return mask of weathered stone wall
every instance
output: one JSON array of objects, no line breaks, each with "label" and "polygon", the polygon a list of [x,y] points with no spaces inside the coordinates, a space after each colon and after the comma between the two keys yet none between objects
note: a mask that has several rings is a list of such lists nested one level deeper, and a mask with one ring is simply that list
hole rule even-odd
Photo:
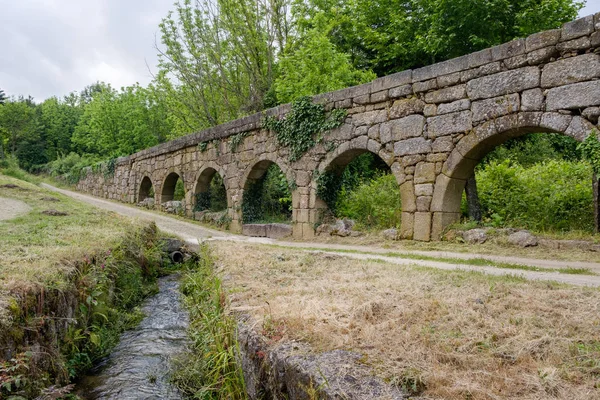
[{"label": "weathered stone wall", "polygon": [[[298,160],[290,163],[287,149],[278,145],[273,133],[261,128],[263,115],[256,114],[160,145],[119,160],[113,179],[89,175],[77,185],[80,190],[104,197],[130,202],[137,202],[141,180],[147,175],[152,181],[158,204],[164,182],[170,173],[177,173],[185,183],[187,211],[191,213],[193,195],[209,172],[216,171],[224,178],[233,230],[240,231],[242,196],[247,182],[260,176],[270,162],[277,163],[297,189],[293,192],[294,236],[311,238],[325,204],[316,196],[316,171],[322,171],[336,164],[345,164],[354,156],[367,151],[377,154],[389,165],[399,184],[402,198],[402,237],[420,240],[439,239],[443,229],[459,217],[460,199],[465,183],[479,160],[496,146],[511,138],[532,132],[560,132],[582,141],[594,127],[600,113],[600,57],[597,53],[600,42],[600,13],[568,23],[559,29],[542,32],[495,47],[419,69],[400,72],[363,85],[315,96],[314,101],[324,103],[328,109],[343,108],[349,112],[343,125],[327,135],[327,141],[335,143],[332,150],[320,143]],[[265,111],[267,115],[283,116],[289,111],[289,104]],[[232,136],[241,133],[248,135],[234,152],[231,148]],[[205,152],[199,148],[198,143],[212,141]]]}]

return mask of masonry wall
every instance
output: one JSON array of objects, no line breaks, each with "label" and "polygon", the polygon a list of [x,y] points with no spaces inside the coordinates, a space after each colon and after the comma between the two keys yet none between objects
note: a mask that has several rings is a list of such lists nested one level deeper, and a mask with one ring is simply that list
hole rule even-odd
[{"label": "masonry wall", "polygon": [[[311,238],[325,204],[316,195],[315,171],[322,171],[359,153],[367,151],[377,154],[389,165],[400,187],[402,199],[402,237],[420,240],[438,239],[445,227],[459,217],[460,197],[466,181],[478,161],[496,146],[509,139],[530,132],[560,132],[582,141],[597,124],[600,113],[600,57],[597,53],[600,42],[600,14],[567,23],[560,29],[547,31],[455,59],[414,70],[403,71],[362,85],[315,96],[314,101],[325,104],[327,109],[344,108],[349,113],[343,125],[329,133],[325,139],[334,144],[332,148],[319,144],[294,163],[289,161],[287,148],[278,146],[274,135],[261,127],[264,115],[256,114],[157,146],[118,160],[114,177],[108,178],[90,173],[78,185],[79,190],[99,196],[126,202],[136,202],[141,181],[145,175],[151,179],[156,193],[160,195],[166,176],[173,172],[182,177],[186,190],[186,204],[190,213],[200,174],[208,168],[214,168],[224,178],[233,230],[241,229],[241,206],[244,188],[249,179],[255,178],[264,170],[265,160],[277,163],[291,182],[295,182],[297,187],[293,194],[294,236]],[[289,110],[289,104],[265,111],[265,115],[284,116]],[[231,149],[232,136],[243,132],[247,135],[236,150]],[[204,152],[198,145],[207,141],[211,141]]]}]

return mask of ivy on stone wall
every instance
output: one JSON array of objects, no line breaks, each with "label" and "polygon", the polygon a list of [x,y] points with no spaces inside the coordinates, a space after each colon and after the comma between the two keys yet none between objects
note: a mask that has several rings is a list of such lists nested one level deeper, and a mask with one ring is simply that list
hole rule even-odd
[{"label": "ivy on stone wall", "polygon": [[317,104],[313,103],[311,97],[301,97],[292,103],[292,109],[285,118],[279,119],[272,117],[267,117],[262,125],[271,131],[275,132],[278,143],[290,149],[289,161],[296,161],[310,149],[323,140],[323,133],[340,126],[346,118],[347,112],[343,109],[335,109],[327,113],[323,104]]},{"label": "ivy on stone wall", "polygon": [[231,136],[230,147],[230,151],[234,154],[241,143],[242,143],[244,139],[248,134],[248,132],[242,132]]},{"label": "ivy on stone wall", "polygon": [[207,152],[206,151],[208,147],[209,142],[207,141],[202,141],[204,142],[200,142],[197,146],[201,153]]}]

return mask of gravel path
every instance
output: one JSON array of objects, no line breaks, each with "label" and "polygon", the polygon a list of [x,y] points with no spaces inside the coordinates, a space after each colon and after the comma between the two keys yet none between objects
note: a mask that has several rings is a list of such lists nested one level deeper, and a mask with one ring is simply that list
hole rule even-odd
[{"label": "gravel path", "polygon": [[19,216],[27,213],[31,211],[31,207],[22,201],[8,198],[0,197],[0,220],[7,220],[15,218]]},{"label": "gravel path", "polygon": [[[296,248],[308,251],[320,251],[344,256],[357,259],[377,259],[401,265],[416,265],[447,270],[456,270],[477,271],[493,275],[510,275],[519,276],[533,280],[547,280],[581,286],[589,286],[600,287],[600,276],[564,274],[556,272],[547,272],[496,268],[492,266],[475,266],[426,260],[416,260],[386,255],[391,250],[373,247],[349,245],[338,245],[308,242],[287,242],[264,238],[252,238],[228,233],[203,227],[195,223],[187,222],[155,212],[147,211],[133,206],[102,199],[80,193],[57,188],[47,184],[42,184],[42,186],[95,206],[127,216],[149,221],[155,221],[158,227],[165,232],[176,235],[191,245],[197,245],[200,240],[220,240],[251,243],[276,245]],[[600,275],[600,263],[532,259],[518,257],[457,253],[438,251],[403,251],[399,250],[394,252],[405,254],[430,256],[439,258],[472,259],[485,259],[496,262],[526,265],[543,269],[574,268],[585,268]],[[334,250],[351,251],[355,253],[339,253]],[[0,215],[3,209],[0,205]]]}]

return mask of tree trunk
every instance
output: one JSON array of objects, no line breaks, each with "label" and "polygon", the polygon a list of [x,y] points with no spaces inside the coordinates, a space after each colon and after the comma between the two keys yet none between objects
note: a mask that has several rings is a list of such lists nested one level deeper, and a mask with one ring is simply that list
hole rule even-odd
[{"label": "tree trunk", "polygon": [[482,218],[482,212],[477,190],[477,186],[476,181],[474,173],[467,181],[465,189],[468,207],[469,218],[474,221],[481,222]]},{"label": "tree trunk", "polygon": [[600,203],[600,183],[598,177],[595,172],[593,175],[593,186],[594,208],[594,227],[595,233],[598,233],[600,228],[600,209],[599,211]]}]

